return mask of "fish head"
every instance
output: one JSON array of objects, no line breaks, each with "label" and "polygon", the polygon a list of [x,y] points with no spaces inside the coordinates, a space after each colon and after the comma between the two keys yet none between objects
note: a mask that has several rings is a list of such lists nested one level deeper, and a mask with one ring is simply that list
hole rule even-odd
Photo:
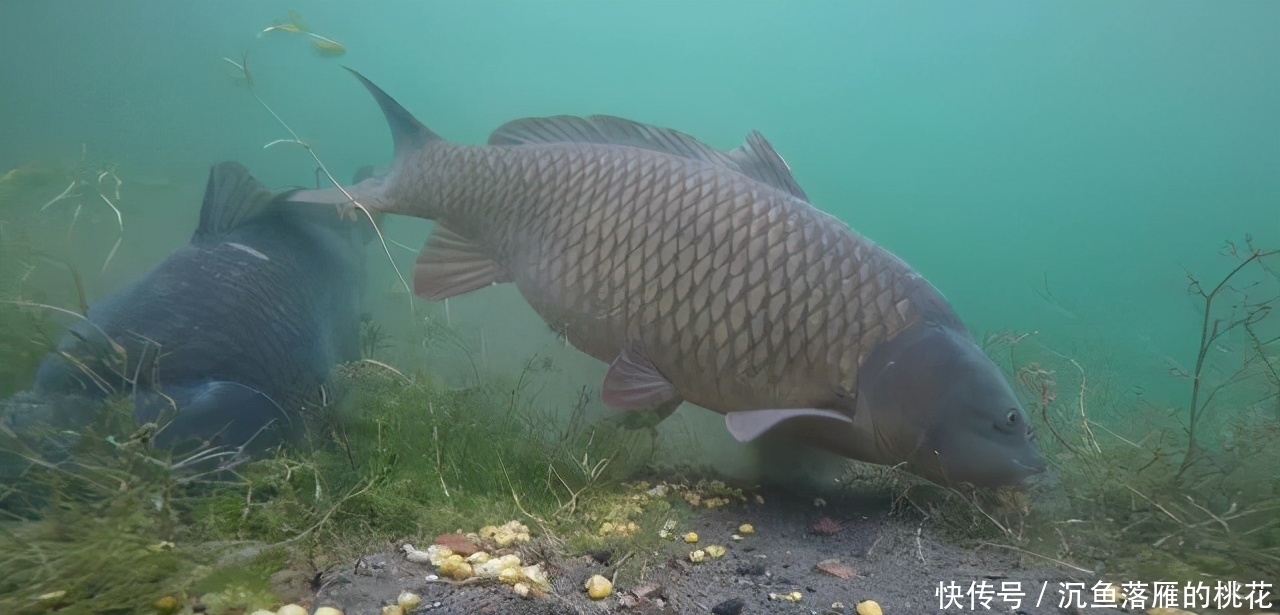
[{"label": "fish head", "polygon": [[870,425],[879,459],[886,464],[905,463],[907,470],[934,481],[949,484],[968,483],[978,487],[1025,485],[1037,479],[1046,469],[1045,459],[1037,448],[1028,417],[1001,370],[964,331],[922,319],[878,346],[864,361],[858,411]]}]

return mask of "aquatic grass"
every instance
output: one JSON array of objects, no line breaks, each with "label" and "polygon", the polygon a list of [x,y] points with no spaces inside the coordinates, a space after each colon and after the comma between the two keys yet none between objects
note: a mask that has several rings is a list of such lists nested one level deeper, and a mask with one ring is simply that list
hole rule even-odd
[{"label": "aquatic grass", "polygon": [[31,309],[30,305],[48,303],[48,297],[32,284],[32,277],[40,265],[51,263],[69,273],[67,280],[74,285],[80,315],[87,310],[84,286],[78,271],[74,266],[55,258],[39,245],[33,228],[37,215],[27,206],[63,174],[47,167],[25,166],[11,170],[0,177],[0,320],[5,326],[0,328],[0,397],[6,397],[15,393],[33,378],[38,364],[46,352],[53,347],[53,338],[58,331],[53,312],[41,309]]},{"label": "aquatic grass", "polygon": [[25,224],[31,216],[47,216],[60,206],[72,208],[65,235],[69,240],[80,217],[87,207],[105,205],[113,217],[118,233],[100,268],[105,271],[122,245],[124,237],[124,215],[120,206],[125,182],[116,171],[118,165],[94,161],[90,158],[87,144],[82,144],[80,158],[68,169],[39,166],[23,166],[10,170],[0,178],[0,218],[9,223]]},{"label": "aquatic grass", "polygon": [[[1210,288],[1206,288],[1194,274],[1187,272],[1188,292],[1203,301],[1200,338],[1194,372],[1184,375],[1192,379],[1192,390],[1188,408],[1188,445],[1178,472],[1179,479],[1204,453],[1197,437],[1197,430],[1206,412],[1211,410],[1214,397],[1224,389],[1252,376],[1255,366],[1260,366],[1274,389],[1271,399],[1276,399],[1277,419],[1280,419],[1280,380],[1274,360],[1278,351],[1272,345],[1280,340],[1280,336],[1263,341],[1257,329],[1280,300],[1280,295],[1250,297],[1250,291],[1258,284],[1237,285],[1237,276],[1252,265],[1256,265],[1280,281],[1275,270],[1266,267],[1268,261],[1280,255],[1280,249],[1266,250],[1256,247],[1250,236],[1246,235],[1243,246],[1228,241],[1223,251],[1237,261],[1234,267]],[[1253,348],[1231,374],[1215,383],[1205,387],[1206,361],[1210,352],[1221,340],[1240,329],[1246,333]],[[1215,301],[1233,298],[1237,301],[1226,314],[1215,313]]]},{"label": "aquatic grass", "polygon": [[[203,591],[226,598],[263,595],[262,577],[284,566],[313,573],[402,541],[429,543],[436,535],[519,519],[535,527],[545,549],[582,548],[599,542],[577,538],[595,533],[602,519],[630,517],[656,526],[657,503],[641,506],[628,499],[635,493],[621,482],[646,460],[623,454],[634,449],[621,441],[632,435],[582,424],[557,425],[550,420],[552,410],[510,401],[512,382],[493,377],[491,385],[453,390],[432,387],[366,361],[339,367],[332,377],[328,406],[309,411],[302,444],[281,447],[250,463],[218,465],[216,473],[182,470],[189,464],[147,444],[157,426],[134,426],[127,397],[118,397],[81,433],[45,432],[53,447],[7,441],[2,448],[17,450],[30,466],[12,488],[20,493],[9,499],[0,552],[0,612],[21,612],[38,607],[37,596],[58,592],[69,608],[133,609],[163,597]],[[226,569],[256,569],[257,582]]]},{"label": "aquatic grass", "polygon": [[93,421],[79,433],[34,428],[0,431],[0,451],[21,462],[19,473],[6,479],[4,497],[0,499],[0,613],[42,613],[56,606],[60,612],[79,613],[135,612],[144,604],[173,593],[199,577],[201,560],[212,561],[191,551],[180,516],[210,479],[178,469],[208,458],[208,450],[177,459],[148,444],[156,425],[137,426],[133,421],[132,401],[118,396],[99,409]]},{"label": "aquatic grass", "polygon": [[594,537],[603,519],[619,517],[619,511],[636,509],[631,520],[653,524],[647,536],[655,536],[662,503],[654,501],[638,507],[629,499],[635,494],[624,483],[648,458],[634,456],[624,440],[635,435],[572,422],[560,428],[545,409],[520,404],[511,410],[512,383],[496,377],[491,384],[463,389],[441,389],[358,362],[338,369],[334,376],[331,407],[313,415],[307,427],[311,445],[237,469],[244,483],[221,486],[192,516],[194,532],[209,541],[252,541],[289,549],[291,567],[321,567],[355,560],[381,545],[428,544],[438,535],[520,520],[534,528],[540,553],[562,555],[602,544]]}]

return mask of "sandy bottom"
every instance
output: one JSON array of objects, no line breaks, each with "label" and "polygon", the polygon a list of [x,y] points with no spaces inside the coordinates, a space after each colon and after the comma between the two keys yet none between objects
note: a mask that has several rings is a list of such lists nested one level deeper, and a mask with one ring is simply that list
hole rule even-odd
[{"label": "sandy bottom", "polygon": [[[412,613],[503,614],[673,613],[677,614],[854,613],[857,602],[874,599],[886,614],[995,612],[1024,614],[1103,613],[1114,611],[1092,607],[1082,610],[1059,607],[1061,582],[1080,581],[1091,587],[1096,578],[1070,569],[1026,562],[1020,555],[998,548],[962,549],[885,512],[884,501],[822,506],[783,493],[766,494],[764,501],[736,504],[703,512],[679,531],[697,531],[701,545],[716,544],[728,547],[725,556],[694,565],[686,558],[694,547],[676,539],[661,546],[640,583],[615,586],[613,596],[595,602],[581,588],[590,575],[612,576],[610,558],[577,557],[545,563],[554,583],[551,594],[535,599],[520,599],[505,585],[456,585],[427,579],[434,571],[430,565],[410,563],[390,545],[323,576],[315,585],[296,580],[293,595],[316,606],[333,605],[349,614],[378,613],[404,589],[420,594],[424,602]],[[993,590],[989,610],[969,603],[969,584],[986,582]],[[959,585],[961,606],[940,604],[939,583]],[[814,534],[810,527],[822,515],[841,522],[840,530],[831,535]],[[997,591],[1006,583],[1016,583],[1022,594],[1021,605],[1001,600]],[[846,578],[818,570],[815,565],[833,558],[852,575]],[[736,541],[730,538],[741,523],[752,523],[757,531]],[[770,594],[783,595],[799,591],[799,602],[771,599]]]}]

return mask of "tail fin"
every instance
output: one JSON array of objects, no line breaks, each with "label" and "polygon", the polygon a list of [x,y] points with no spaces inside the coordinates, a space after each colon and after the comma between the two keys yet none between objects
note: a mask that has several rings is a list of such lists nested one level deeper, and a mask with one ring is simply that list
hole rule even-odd
[{"label": "tail fin", "polygon": [[407,110],[383,90],[355,70],[346,68],[351,73],[368,89],[382,110],[390,129],[393,140],[395,160],[400,160],[406,152],[424,147],[430,141],[441,138],[418,120]]},{"label": "tail fin", "polygon": [[337,188],[310,190],[300,190],[290,195],[287,200],[311,203],[345,205],[353,199],[359,202],[372,212],[388,211],[390,207],[385,198],[386,186],[394,181],[394,177],[401,172],[412,173],[412,170],[402,170],[409,153],[424,148],[429,142],[441,139],[383,90],[355,70],[347,68],[369,91],[383,112],[392,136],[394,151],[394,160],[386,176],[378,177],[357,172],[357,181],[345,190]]}]

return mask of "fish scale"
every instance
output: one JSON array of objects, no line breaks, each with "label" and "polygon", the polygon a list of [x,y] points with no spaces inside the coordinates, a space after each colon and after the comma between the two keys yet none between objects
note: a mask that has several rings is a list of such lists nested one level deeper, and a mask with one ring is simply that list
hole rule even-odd
[{"label": "fish scale", "polygon": [[[389,173],[347,188],[369,210],[437,220],[414,268],[415,293],[438,300],[498,283],[513,282],[532,308],[574,347],[611,365],[601,392],[605,402],[620,409],[672,409],[683,400],[726,415],[726,427],[742,441],[772,429],[798,431],[802,439],[847,456],[879,463],[907,463],[910,470],[945,482],[957,478],[996,485],[1016,482],[1044,470],[1044,460],[1030,443],[1025,413],[998,367],[978,348],[946,300],[905,262],[811,204],[769,142],[753,131],[737,149],[718,151],[682,133],[609,116],[528,118],[502,125],[482,147],[442,140],[370,81],[358,76],[382,108],[392,128],[396,157]],[[348,197],[336,189],[298,192],[296,201],[345,203]],[[1003,451],[989,462],[982,451],[988,444]],[[864,366],[872,366],[867,382],[860,379]]]},{"label": "fish scale", "polygon": [[[676,384],[685,399],[712,408],[772,407],[779,383],[799,392],[795,402],[831,403],[831,390],[854,387],[857,361],[839,360],[847,374],[829,368],[830,357],[862,357],[873,345],[922,315],[916,309],[897,310],[894,305],[911,306],[905,294],[930,290],[901,283],[912,271],[839,221],[786,194],[702,161],[665,156],[646,149],[589,144],[481,148],[435,141],[428,155],[435,161],[465,161],[465,165],[434,162],[426,185],[450,187],[433,198],[413,202],[434,211],[438,221],[472,239],[506,269],[539,315],[566,328],[571,343],[599,359],[611,362],[631,339],[645,341],[651,361]],[[734,399],[716,400],[718,386],[702,375],[731,377],[752,389]],[[831,270],[853,270],[848,245],[865,255],[851,277],[824,275]],[[666,178],[649,194],[636,189],[637,177]],[[701,219],[719,233],[697,232]],[[813,245],[830,246],[826,252],[807,249]],[[482,229],[471,221],[478,218],[489,221]],[[724,270],[726,275],[708,275],[708,269]],[[519,203],[502,199],[520,193]]]}]

